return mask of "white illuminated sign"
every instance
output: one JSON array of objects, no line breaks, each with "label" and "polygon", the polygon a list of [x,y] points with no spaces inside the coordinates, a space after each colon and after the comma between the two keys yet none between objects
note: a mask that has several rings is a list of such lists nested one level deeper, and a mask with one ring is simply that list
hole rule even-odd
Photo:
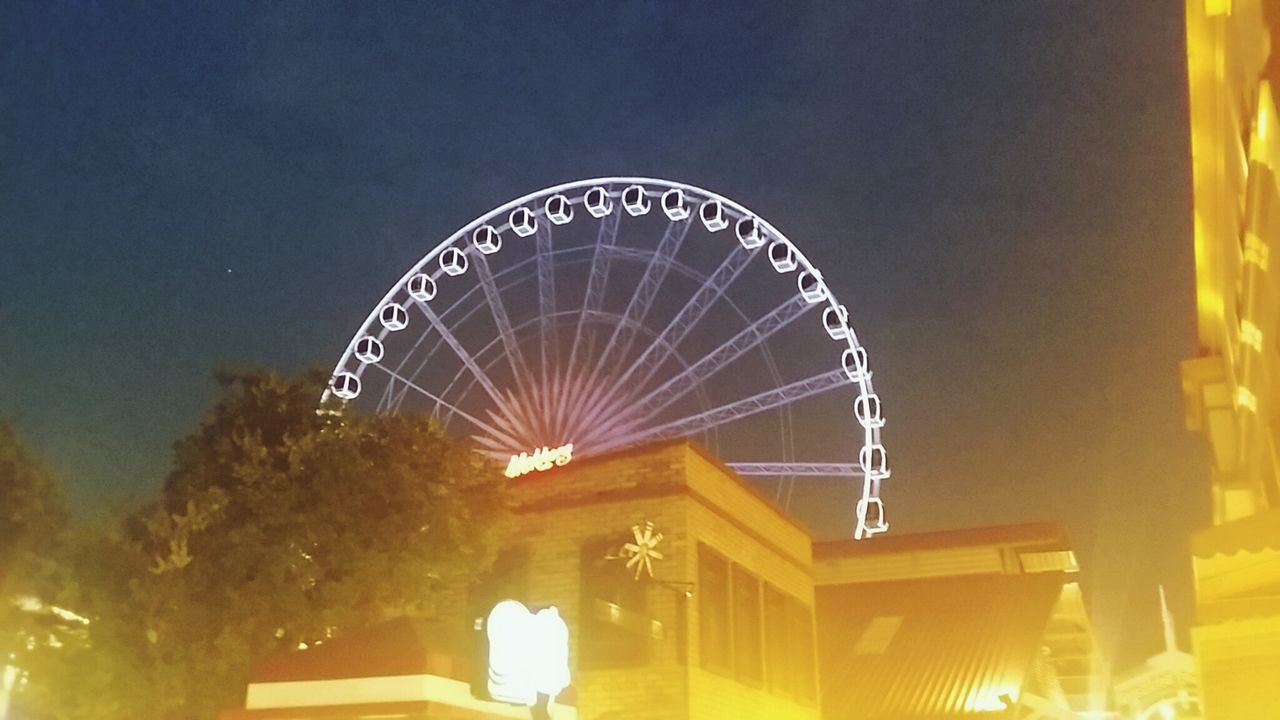
[{"label": "white illuminated sign", "polygon": [[564,466],[572,460],[573,444],[569,443],[556,448],[543,447],[535,450],[531,453],[523,452],[518,455],[512,455],[504,475],[511,479],[537,471],[544,471],[559,466]]},{"label": "white illuminated sign", "polygon": [[503,600],[492,609],[485,624],[489,648],[488,691],[494,700],[533,707],[537,702],[539,694],[546,695],[551,701],[569,685],[569,633],[567,625],[555,607],[548,607],[533,613],[524,604],[514,600]]}]

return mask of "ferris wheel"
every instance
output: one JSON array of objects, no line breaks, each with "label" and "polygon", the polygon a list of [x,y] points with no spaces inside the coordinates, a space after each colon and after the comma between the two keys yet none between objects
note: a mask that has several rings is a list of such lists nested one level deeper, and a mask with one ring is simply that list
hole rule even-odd
[{"label": "ferris wheel", "polygon": [[577,181],[540,190],[492,209],[437,244],[395,282],[366,318],[337,362],[325,395],[381,413],[430,412],[451,432],[470,436],[478,449],[505,464],[511,477],[667,438],[698,437],[738,473],[772,485],[781,503],[790,503],[798,478],[852,479],[858,485],[853,535],[861,539],[888,530],[879,486],[890,475],[881,438],[884,418],[864,348],[822,274],[793,242],[763,218],[728,198],[691,185],[651,178],[613,177]]}]

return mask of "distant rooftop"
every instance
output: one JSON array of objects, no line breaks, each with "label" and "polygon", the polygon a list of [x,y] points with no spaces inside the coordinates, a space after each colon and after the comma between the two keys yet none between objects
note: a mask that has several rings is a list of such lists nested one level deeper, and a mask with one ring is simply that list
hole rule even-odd
[{"label": "distant rooftop", "polygon": [[1070,542],[1065,528],[1057,522],[1031,522],[1027,523],[916,533],[896,534],[892,531],[869,541],[846,539],[814,543],[813,552],[815,560],[836,557],[984,546],[1035,546],[1039,549],[1070,550]]}]

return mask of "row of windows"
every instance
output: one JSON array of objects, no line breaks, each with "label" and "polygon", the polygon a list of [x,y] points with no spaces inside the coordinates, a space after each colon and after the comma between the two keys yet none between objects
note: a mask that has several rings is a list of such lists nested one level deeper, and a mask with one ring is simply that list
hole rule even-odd
[{"label": "row of windows", "polygon": [[[709,670],[735,678],[744,683],[810,702],[816,700],[812,611],[808,606],[728,560],[704,544],[699,544],[696,590],[700,621],[701,664]],[[583,544],[580,557],[579,667],[584,670],[642,666],[650,663],[653,640],[665,637],[668,629],[653,619],[647,598],[648,582],[639,581],[617,559],[605,559],[617,551],[616,538],[603,538]],[[479,601],[478,612],[505,597],[523,597],[527,588],[528,547],[500,552],[489,581],[473,590],[472,602]],[[673,627],[677,662],[685,662],[685,603],[677,602]]]},{"label": "row of windows", "polygon": [[812,613],[806,605],[729,561],[704,544],[699,544],[697,593],[699,600],[701,664],[708,669],[732,676],[745,683],[809,701],[816,700]]}]

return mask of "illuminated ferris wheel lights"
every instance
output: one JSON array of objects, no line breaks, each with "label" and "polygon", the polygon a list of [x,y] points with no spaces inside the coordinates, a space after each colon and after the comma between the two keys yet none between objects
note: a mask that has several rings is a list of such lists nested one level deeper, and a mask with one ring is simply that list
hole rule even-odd
[{"label": "illuminated ferris wheel lights", "polygon": [[828,307],[824,310],[823,317],[823,324],[827,333],[832,340],[841,340],[846,339],[849,335],[849,329],[847,325],[848,312],[844,305],[840,305],[835,307]]},{"label": "illuminated ferris wheel lights", "polygon": [[841,361],[844,372],[850,381],[857,383],[863,382],[869,377],[866,351],[862,346],[846,348],[842,355]]},{"label": "illuminated ferris wheel lights", "polygon": [[384,346],[377,338],[370,336],[365,336],[356,343],[354,354],[362,363],[376,363],[384,356]]},{"label": "illuminated ferris wheel lights", "polygon": [[752,250],[760,247],[765,241],[764,235],[761,230],[759,222],[756,218],[749,216],[744,216],[736,222],[735,231],[736,235],[740,243],[745,249]]},{"label": "illuminated ferris wheel lights", "polygon": [[677,188],[674,188],[665,192],[661,197],[662,208],[668,219],[674,222],[684,220],[690,216],[690,208],[685,202],[683,191]]},{"label": "illuminated ferris wheel lights", "polygon": [[797,283],[799,291],[806,301],[812,304],[824,301],[827,297],[827,291],[820,274],[817,270],[803,272],[798,276]]},{"label": "illuminated ferris wheel lights", "polygon": [[[862,499],[857,505],[855,537],[864,538],[887,530],[879,483],[890,476],[880,437],[884,419],[880,398],[874,393],[866,350],[860,345],[847,311],[820,274],[785,235],[734,202],[698,187],[644,178],[610,177],[565,184],[525,196],[477,218],[431,250],[374,309],[335,367],[328,394],[349,402],[362,394],[365,370],[374,366],[389,376],[386,393],[379,384],[363,396],[382,411],[398,412],[407,388],[419,392],[442,419],[466,422],[483,451],[494,456],[517,452],[547,423],[563,425],[592,452],[636,444],[660,436],[705,432],[751,414],[853,383],[860,392],[851,401],[859,447],[858,464],[843,464],[849,474],[862,472]],[[765,338],[821,303],[823,329],[842,351],[841,368],[787,383],[774,366]],[[551,228],[573,222],[576,203],[600,226],[580,311],[556,313],[553,261],[577,247],[554,247]],[[703,411],[677,418],[673,400],[693,391],[734,357],[759,347],[771,369],[766,390],[716,406],[703,397]],[[797,294],[764,316],[747,315],[724,291],[756,252],[766,246],[771,268],[780,274],[796,271]],[[721,297],[748,325],[700,360],[680,359],[686,369],[665,381],[656,369],[676,352],[673,348]],[[436,350],[421,341],[430,333],[438,335],[434,348],[448,347],[462,367],[427,387],[434,375],[414,373],[408,380],[395,374],[409,357],[395,357],[406,344],[386,343],[386,334],[408,328],[408,303],[416,301],[428,321],[409,355],[424,347],[419,372]],[[606,315],[601,309],[611,253],[646,264],[635,294],[606,345],[590,325]],[[702,284],[667,327],[643,350],[635,334],[649,329],[638,322],[663,286],[667,270],[679,271]],[[632,366],[615,386],[593,375],[551,392],[536,385],[519,346],[529,328],[540,328],[544,384],[589,363]],[[733,227],[738,246],[705,245],[702,251],[728,253],[714,273],[704,275],[684,265],[676,255],[695,214],[710,234]],[[449,311],[482,292],[493,317],[494,338],[478,352],[463,343],[453,327],[462,323]],[[656,204],[669,222],[654,250],[617,246],[617,232],[622,209],[633,218],[649,214]],[[529,279],[535,260],[538,295],[535,317],[514,326],[499,290]],[[536,237],[536,256],[507,268],[494,266],[508,226],[517,238]],[[437,307],[440,276],[465,276],[471,258],[479,262],[476,286],[462,287],[463,297]],[[558,352],[559,335],[552,318],[576,314],[577,326],[567,364]],[[805,465],[790,459],[770,471],[781,478],[779,499],[793,469]],[[489,372],[505,358],[511,366],[514,387]],[[485,419],[463,402],[492,404]],[[794,452],[784,434],[783,458]],[[392,380],[404,380],[405,387],[392,386]],[[628,414],[628,402],[640,409]],[[622,419],[601,424],[615,414]]]},{"label": "illuminated ferris wheel lights", "polygon": [[700,206],[699,212],[700,218],[703,224],[709,232],[718,232],[726,228],[729,224],[727,219],[725,218],[723,205],[720,201],[712,199],[705,202]]},{"label": "illuminated ferris wheel lights", "polygon": [[359,379],[355,375],[348,372],[343,372],[334,376],[331,383],[334,395],[344,400],[349,400],[353,399],[359,395],[361,387]]},{"label": "illuminated ferris wheel lights", "polygon": [[612,212],[613,206],[604,188],[600,187],[594,187],[587,191],[584,197],[584,204],[589,214],[595,218],[602,218],[608,215]]},{"label": "illuminated ferris wheel lights", "polygon": [[466,256],[462,251],[455,247],[448,247],[440,254],[440,267],[447,274],[451,276],[459,276],[465,273],[468,267],[468,260]]},{"label": "illuminated ferris wheel lights", "polygon": [[556,225],[563,225],[569,223],[573,218],[573,210],[567,198],[561,194],[557,194],[547,199],[545,206],[547,217]]},{"label": "illuminated ferris wheel lights", "polygon": [[437,292],[437,287],[435,282],[430,276],[420,273],[411,276],[406,285],[407,291],[411,298],[420,302],[426,302],[434,298]]},{"label": "illuminated ferris wheel lights", "polygon": [[798,267],[798,263],[796,259],[795,254],[789,243],[781,240],[772,243],[769,248],[769,258],[775,270],[780,273],[785,273],[793,271]]},{"label": "illuminated ferris wheel lights", "polygon": [[483,225],[474,231],[472,237],[473,244],[482,254],[489,255],[498,252],[501,247],[501,238],[499,233],[490,225]]},{"label": "illuminated ferris wheel lights", "polygon": [[622,198],[623,206],[630,215],[635,216],[640,216],[648,213],[651,208],[651,204],[645,194],[643,187],[636,185],[631,185],[623,191]]},{"label": "illuminated ferris wheel lights", "polygon": [[397,303],[389,303],[380,310],[379,319],[384,328],[393,332],[402,330],[408,326],[408,317],[407,313],[403,307]]},{"label": "illuminated ferris wheel lights", "polygon": [[870,497],[859,500],[856,511],[859,519],[859,525],[857,533],[858,540],[865,536],[871,536],[886,531],[888,526],[885,516],[885,512],[882,500],[878,497]]},{"label": "illuminated ferris wheel lights", "polygon": [[858,395],[854,402],[854,412],[860,424],[866,428],[873,428],[884,427],[885,421],[882,412],[881,401],[875,393]]},{"label": "illuminated ferris wheel lights", "polygon": [[871,477],[880,478],[888,477],[887,458],[884,447],[878,443],[863,446],[859,453],[859,464],[865,474]]},{"label": "illuminated ferris wheel lights", "polygon": [[528,237],[532,235],[536,232],[537,226],[536,218],[528,208],[520,207],[512,211],[509,216],[509,222],[512,229],[518,237]]}]

